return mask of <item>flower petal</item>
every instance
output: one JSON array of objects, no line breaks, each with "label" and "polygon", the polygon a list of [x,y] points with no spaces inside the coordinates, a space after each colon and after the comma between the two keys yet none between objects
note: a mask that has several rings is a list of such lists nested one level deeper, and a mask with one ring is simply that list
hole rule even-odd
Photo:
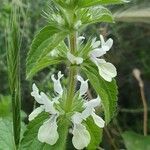
[{"label": "flower petal", "polygon": [[84,104],[85,109],[82,113],[82,117],[85,121],[90,115],[92,115],[93,112],[95,107],[99,106],[101,101],[100,97],[99,96],[95,99],[93,99],[89,101]]},{"label": "flower petal", "polygon": [[105,53],[106,55],[106,51],[103,50],[103,48],[97,48],[93,50],[92,50],[89,55],[91,56],[89,57],[100,57],[104,55]]},{"label": "flower petal", "polygon": [[98,48],[100,45],[100,41],[96,41],[96,38],[95,38],[92,40],[92,44],[91,45],[93,49]]},{"label": "flower petal", "polygon": [[83,58],[79,57],[77,57],[73,55],[69,52],[67,52],[67,57],[69,61],[73,64],[77,64],[78,65],[83,63]]},{"label": "flower petal", "polygon": [[111,82],[112,81],[112,77],[113,79],[117,74],[117,72],[115,66],[112,64],[107,62],[101,63],[98,59],[98,65],[97,66],[99,70],[99,73],[106,81]]},{"label": "flower petal", "polygon": [[39,128],[38,135],[38,140],[42,142],[42,143],[46,143],[52,145],[54,145],[57,141],[59,137],[59,135],[57,131],[57,127],[58,128],[56,120],[58,116],[56,115],[52,115],[50,119],[48,121],[44,122],[42,126]]},{"label": "flower petal", "polygon": [[103,35],[100,35],[101,42],[101,46],[103,50],[104,52],[105,50],[105,52],[110,50],[113,44],[113,40],[110,38],[105,42]]},{"label": "flower petal", "polygon": [[113,41],[110,37],[105,43],[103,46],[103,48],[105,51],[109,51],[111,48],[113,44]]},{"label": "flower petal", "polygon": [[73,116],[71,117],[73,124],[80,124],[82,122],[83,118],[82,119],[82,114],[78,112],[75,112]]},{"label": "flower petal", "polygon": [[29,121],[31,121],[36,117],[43,111],[44,111],[44,110],[43,106],[41,106],[39,107],[34,110],[33,111],[29,116]]},{"label": "flower petal", "polygon": [[61,97],[63,93],[62,85],[61,87],[60,79],[63,77],[63,73],[62,75],[60,71],[58,73],[58,78],[57,80],[54,76],[54,73],[51,77],[51,78],[54,83],[54,91],[60,95]]},{"label": "flower petal", "polygon": [[95,99],[93,99],[89,101],[84,104],[84,107],[89,107],[94,108],[100,105],[101,101],[100,97],[99,96]]},{"label": "flower petal", "polygon": [[76,149],[80,150],[86,147],[87,147],[90,142],[91,138],[89,133],[85,126],[81,124],[74,124],[73,132],[73,136],[72,141],[73,144]]},{"label": "flower petal", "polygon": [[95,123],[98,127],[103,128],[105,124],[105,121],[100,117],[93,112],[92,115],[93,119]]},{"label": "flower petal", "polygon": [[100,35],[101,45],[102,47],[105,43],[105,41],[103,35]]},{"label": "flower petal", "polygon": [[49,112],[51,114],[56,114],[59,112],[55,109],[54,104],[54,102],[50,100],[46,94],[42,92],[41,93],[41,97],[43,101],[44,105],[43,105],[46,112]]},{"label": "flower petal", "polygon": [[32,90],[31,94],[34,98],[39,104],[43,104],[43,100],[42,102],[41,97],[39,94],[39,90],[36,85],[35,82],[32,86],[33,92]]},{"label": "flower petal", "polygon": [[91,107],[86,107],[84,111],[82,113],[82,118],[85,120],[92,114],[93,110],[93,108]]},{"label": "flower petal", "polygon": [[85,81],[81,76],[77,75],[77,80],[81,82],[80,89],[79,88],[80,96],[81,96],[85,94],[88,90],[88,80]]}]

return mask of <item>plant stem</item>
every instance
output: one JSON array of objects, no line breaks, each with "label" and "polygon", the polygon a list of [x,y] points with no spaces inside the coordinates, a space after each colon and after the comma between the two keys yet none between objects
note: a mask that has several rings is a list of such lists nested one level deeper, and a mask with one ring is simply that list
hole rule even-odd
[{"label": "plant stem", "polygon": [[148,118],[148,109],[147,102],[145,97],[144,88],[144,83],[141,77],[141,73],[139,69],[135,68],[133,71],[133,74],[137,81],[138,81],[140,89],[141,98],[143,105],[144,112],[143,115],[143,130],[144,136],[147,136],[148,128],[147,130],[148,126],[147,128]]},{"label": "plant stem", "polygon": [[140,87],[141,98],[142,100],[144,110],[143,119],[144,117],[143,124],[143,128],[144,136],[147,136],[147,129],[148,115],[148,109],[146,100],[144,92],[144,86],[142,87]]},{"label": "plant stem", "polygon": [[[77,73],[77,69],[76,66],[71,66],[71,65],[70,63],[69,69],[69,73],[68,88],[68,92],[66,102],[66,112],[69,112],[72,106],[73,99],[75,90],[76,82],[76,81],[75,77]],[[76,43],[77,38],[77,34],[76,32],[74,33],[73,34],[69,36],[69,45],[71,54],[73,54],[74,56],[76,49],[77,44],[76,46],[77,41]]]}]

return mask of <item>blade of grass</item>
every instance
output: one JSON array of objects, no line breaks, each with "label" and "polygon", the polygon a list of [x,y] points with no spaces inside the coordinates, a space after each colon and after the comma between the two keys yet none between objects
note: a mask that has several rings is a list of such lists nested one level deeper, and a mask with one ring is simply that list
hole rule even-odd
[{"label": "blade of grass", "polygon": [[8,72],[8,76],[10,88],[12,103],[12,109],[13,125],[14,143],[15,143],[16,149],[18,149],[20,140],[21,121],[20,115],[21,105],[21,99],[20,80],[20,42],[21,44],[20,35],[20,23],[19,25],[20,19],[19,12],[20,10],[18,5],[16,5],[16,1],[12,1],[12,8],[10,18],[8,22],[8,24],[6,28],[7,34],[6,38],[7,54],[7,60]]}]

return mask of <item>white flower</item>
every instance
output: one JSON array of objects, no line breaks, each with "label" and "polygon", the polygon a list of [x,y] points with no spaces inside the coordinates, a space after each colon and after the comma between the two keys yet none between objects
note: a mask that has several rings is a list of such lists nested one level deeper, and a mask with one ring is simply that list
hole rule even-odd
[{"label": "white flower", "polygon": [[58,112],[54,107],[54,103],[57,101],[51,101],[46,94],[42,92],[39,94],[39,90],[35,84],[34,83],[32,87],[33,91],[32,90],[31,94],[39,104],[40,104],[42,105],[34,110],[33,111],[29,116],[29,121],[31,121],[36,117],[43,111],[48,112],[51,114],[58,114]]},{"label": "white flower", "polygon": [[83,63],[83,58],[79,57],[77,57],[73,55],[69,52],[67,52],[67,56],[68,60],[72,63],[70,64],[77,64],[78,65]]},{"label": "white flower", "polygon": [[58,73],[58,78],[57,80],[54,76],[54,73],[51,77],[51,78],[54,83],[54,91],[60,95],[61,97],[63,93],[63,89],[61,85],[60,80],[63,76],[63,73],[62,75],[60,70]]},{"label": "white flower", "polygon": [[84,104],[85,109],[82,113],[81,115],[84,120],[85,120],[90,116],[92,116],[95,123],[98,127],[103,128],[105,123],[105,122],[102,118],[95,114],[95,109],[94,108],[100,105],[101,100],[99,96],[95,99],[93,99],[89,101]]},{"label": "white flower", "polygon": [[97,41],[95,37],[92,41],[91,45],[93,49],[98,48],[99,47],[101,42],[99,40]]},{"label": "white flower", "polygon": [[74,124],[73,130],[72,134],[73,132],[73,135],[72,142],[75,148],[79,150],[83,149],[83,148],[87,147],[90,142],[91,138],[89,133],[85,126],[81,124]]},{"label": "white flower", "polygon": [[82,119],[82,114],[77,112],[72,116],[73,129],[72,133],[73,135],[72,142],[75,148],[80,150],[81,149],[85,148],[86,147],[87,147],[90,142],[91,138],[89,133],[85,126],[82,124],[83,118]]},{"label": "white flower", "polygon": [[41,92],[41,98],[43,101],[44,106],[43,104],[43,106],[45,110],[45,112],[49,112],[51,114],[58,114],[58,111],[55,109],[54,104],[55,101],[51,101],[45,93]]},{"label": "white flower", "polygon": [[104,59],[92,58],[90,59],[95,63],[98,68],[100,76],[104,78],[106,81],[111,82],[114,77],[116,77],[117,73],[116,69],[114,65],[110,63],[105,61]]},{"label": "white flower", "polygon": [[101,45],[101,46],[104,51],[109,51],[111,48],[113,44],[113,41],[110,37],[105,43],[103,35],[100,35]]},{"label": "white flower", "polygon": [[80,96],[81,96],[85,94],[88,90],[88,80],[85,80],[84,82],[84,80],[81,76],[77,75],[77,80],[81,82],[80,89],[79,88]]},{"label": "white flower", "polygon": [[29,116],[29,121],[31,121],[36,117],[43,111],[44,111],[44,110],[43,106],[41,106],[39,107],[34,110],[33,111]]},{"label": "white flower", "polygon": [[96,97],[98,98],[92,100],[85,103],[84,104],[85,111],[84,109],[83,112],[79,113],[80,112],[75,112],[73,116],[71,118],[73,125],[73,133],[72,131],[73,135],[72,142],[75,148],[78,149],[82,149],[86,147],[87,147],[90,142],[91,139],[90,134],[88,130],[86,128],[82,123],[83,120],[87,121],[85,120],[90,116],[92,116],[95,124],[100,128],[103,128],[105,124],[105,122],[102,118],[95,114],[95,110],[94,108],[100,105],[100,97]]},{"label": "white flower", "polygon": [[45,93],[41,92],[39,94],[39,90],[35,84],[34,83],[32,87],[33,91],[32,90],[31,94],[40,105],[41,103],[41,106],[35,109],[29,116],[29,121],[33,120],[39,114],[43,111],[47,112],[51,115],[49,120],[45,121],[41,127],[39,128],[38,135],[38,140],[42,142],[42,143],[46,143],[52,145],[54,145],[57,141],[59,137],[59,135],[57,129],[58,127],[57,122],[57,118],[60,116],[59,111],[56,110],[55,105],[55,104],[59,104],[59,99],[62,95],[63,94],[63,90],[61,85],[60,80],[63,76],[60,71],[59,73],[58,71],[58,78],[56,79],[53,74],[51,77],[54,83],[54,91],[58,94],[60,94],[56,97],[52,98],[52,100],[50,100],[48,96]]},{"label": "white flower", "polygon": [[44,122],[42,126],[40,127],[38,133],[38,137],[39,141],[43,142],[41,143],[46,143],[52,145],[54,145],[57,141],[59,137],[59,135],[57,130],[58,126],[57,125],[57,120],[56,122],[58,115],[52,115],[48,121]]},{"label": "white flower", "polygon": [[39,94],[39,90],[36,85],[35,82],[32,86],[32,90],[33,90],[31,93],[31,94],[34,98],[39,104],[43,104],[41,99],[41,95]]},{"label": "white flower", "polygon": [[[112,64],[107,62],[103,59],[99,59],[99,57],[103,56],[108,51],[109,51],[113,44],[113,40],[111,38],[109,39],[105,42],[103,37],[101,34],[100,37],[101,41],[96,41],[96,40],[95,38],[92,42],[92,47],[93,49],[89,54],[91,61],[93,61],[96,65],[98,68],[100,76],[102,76],[106,81],[111,82],[113,77],[114,78],[117,74],[117,72],[115,66]],[[101,42],[101,46],[99,49],[100,44]]]},{"label": "white flower", "polygon": [[[106,52],[110,50],[113,44],[113,41],[110,37],[105,43],[104,38],[101,34],[100,36],[100,40],[102,41],[96,41],[96,37],[94,40],[93,38],[92,45],[93,50],[90,52],[90,56],[95,57],[100,57],[104,55],[105,53],[106,55]],[[101,44],[101,48],[100,46]]]},{"label": "white flower", "polygon": [[103,128],[105,126],[105,122],[102,118],[95,114],[95,112],[93,110],[92,114],[91,114],[95,123],[99,128]]}]

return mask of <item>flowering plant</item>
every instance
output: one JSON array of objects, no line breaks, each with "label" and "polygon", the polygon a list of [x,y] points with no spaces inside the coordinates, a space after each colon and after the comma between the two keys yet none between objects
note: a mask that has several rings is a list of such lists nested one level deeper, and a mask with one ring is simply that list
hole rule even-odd
[{"label": "flowering plant", "polygon": [[[116,83],[114,77],[116,77],[117,73],[115,66],[102,58],[111,48],[113,44],[113,39],[109,39],[105,41],[103,35],[100,35],[100,41],[96,38],[92,38],[88,40],[83,36],[79,36],[83,28],[90,24],[98,22],[114,22],[113,16],[109,10],[102,5],[122,3],[127,2],[123,0],[52,0],[48,11],[44,12],[44,15],[48,21],[48,25],[46,26],[37,33],[32,43],[31,48],[28,54],[27,63],[27,78],[29,79],[42,69],[50,65],[58,64],[62,62],[66,64],[68,71],[68,87],[63,87],[60,81],[64,75],[58,72],[56,79],[54,74],[51,76],[54,86],[55,97],[51,97],[43,92],[39,92],[37,85],[33,83],[31,94],[39,105],[29,116],[29,123],[28,128],[21,143],[22,148],[31,149],[36,148],[37,149],[53,149],[61,150],[66,149],[67,138],[70,133],[72,134],[72,144],[77,149],[97,149],[101,140],[102,132],[102,128],[109,123],[116,110],[117,96],[118,93]],[[84,98],[88,91],[88,82],[92,85],[97,94],[97,98],[88,100]],[[104,112],[105,117],[101,118],[97,112],[96,114],[96,109],[99,105]],[[79,90],[76,90],[77,81],[80,82],[80,86]],[[85,81],[81,74],[84,74],[87,79]],[[68,40],[66,43],[66,37]]]}]

